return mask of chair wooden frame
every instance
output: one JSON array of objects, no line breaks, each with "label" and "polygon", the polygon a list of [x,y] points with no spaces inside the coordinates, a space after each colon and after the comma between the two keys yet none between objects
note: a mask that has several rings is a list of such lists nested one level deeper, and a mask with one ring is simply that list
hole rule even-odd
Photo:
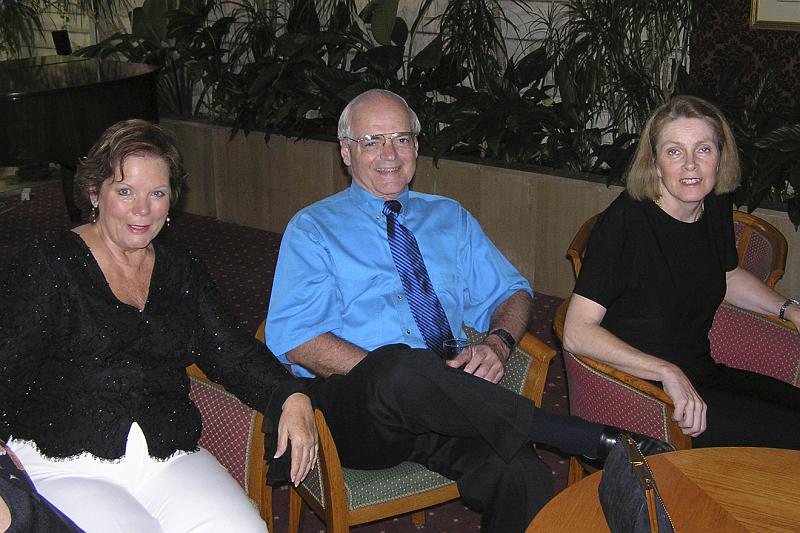
[{"label": "chair wooden frame", "polygon": [[[272,490],[266,483],[268,467],[264,459],[264,435],[261,429],[263,425],[263,415],[257,411],[254,411],[253,431],[251,432],[249,445],[250,455],[247,467],[247,483],[246,492],[248,496],[256,505],[261,516],[267,524],[269,531],[273,531],[272,508]],[[191,378],[202,382],[218,390],[228,393],[223,386],[210,380],[197,365],[193,364],[187,367],[187,373]]]},{"label": "chair wooden frame", "polygon": [[[317,409],[315,416],[320,442],[319,461],[323,482],[323,494],[326,504],[324,508],[303,484],[291,488],[288,533],[299,532],[302,504],[306,503],[325,524],[329,533],[345,533],[353,526],[411,512],[413,523],[418,527],[424,526],[424,509],[459,498],[459,493],[455,482],[432,490],[356,509],[349,509],[344,481],[343,470],[335,443],[322,413]],[[520,393],[540,406],[546,380],[547,369],[556,352],[531,334],[526,333],[518,345],[519,349],[529,355],[531,362]],[[263,326],[259,330],[263,339]]]}]

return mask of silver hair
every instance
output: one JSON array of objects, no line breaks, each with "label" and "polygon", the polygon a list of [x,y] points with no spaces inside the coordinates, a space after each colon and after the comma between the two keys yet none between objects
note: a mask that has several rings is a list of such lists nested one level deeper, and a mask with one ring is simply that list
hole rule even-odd
[{"label": "silver hair", "polygon": [[[392,99],[402,104],[408,113],[410,126],[413,133],[418,134],[421,129],[421,124],[416,114],[402,97],[390,91],[382,89],[371,89],[360,94],[350,101],[341,113],[338,124],[338,138],[343,141],[353,136],[351,125],[353,112],[357,106],[373,99],[387,98]],[[377,133],[391,133],[389,132],[374,132]]]}]

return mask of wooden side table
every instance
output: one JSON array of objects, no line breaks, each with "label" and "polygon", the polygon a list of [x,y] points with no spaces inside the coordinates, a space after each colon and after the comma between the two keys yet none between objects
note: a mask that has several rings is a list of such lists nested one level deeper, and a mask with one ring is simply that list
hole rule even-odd
[{"label": "wooden side table", "polygon": [[[728,533],[751,532],[800,532],[800,451],[765,448],[707,448],[677,451],[647,458],[677,532],[724,532]],[[568,531],[609,532],[598,498],[598,487],[603,471],[591,475],[561,492],[537,514],[525,533],[562,533]]]}]

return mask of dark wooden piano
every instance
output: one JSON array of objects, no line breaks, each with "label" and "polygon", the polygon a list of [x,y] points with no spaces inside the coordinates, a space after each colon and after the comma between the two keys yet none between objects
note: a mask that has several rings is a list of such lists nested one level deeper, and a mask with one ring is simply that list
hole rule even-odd
[{"label": "dark wooden piano", "polygon": [[[156,82],[158,68],[150,65],[67,56],[48,56],[0,62],[0,166],[18,166],[31,163],[58,163],[73,171],[80,157],[85,156],[92,145],[107,127],[118,121],[130,118],[139,118],[158,121]],[[74,222],[80,219],[80,212],[74,201],[71,175],[63,180],[65,197],[70,217]]]}]

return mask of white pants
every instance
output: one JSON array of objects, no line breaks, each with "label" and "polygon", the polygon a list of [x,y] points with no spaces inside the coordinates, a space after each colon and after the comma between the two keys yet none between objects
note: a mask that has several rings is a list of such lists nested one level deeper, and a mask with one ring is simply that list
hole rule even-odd
[{"label": "white pants", "polygon": [[38,491],[88,533],[225,533],[265,533],[267,528],[257,511],[240,486],[209,452],[203,449],[193,453],[180,452],[166,461],[158,461],[149,456],[146,439],[137,423],[133,423],[128,436],[125,455],[117,462],[102,461],[89,455],[67,460],[52,460],[39,454],[33,446],[13,439],[7,444],[17,455],[32,479]]}]

